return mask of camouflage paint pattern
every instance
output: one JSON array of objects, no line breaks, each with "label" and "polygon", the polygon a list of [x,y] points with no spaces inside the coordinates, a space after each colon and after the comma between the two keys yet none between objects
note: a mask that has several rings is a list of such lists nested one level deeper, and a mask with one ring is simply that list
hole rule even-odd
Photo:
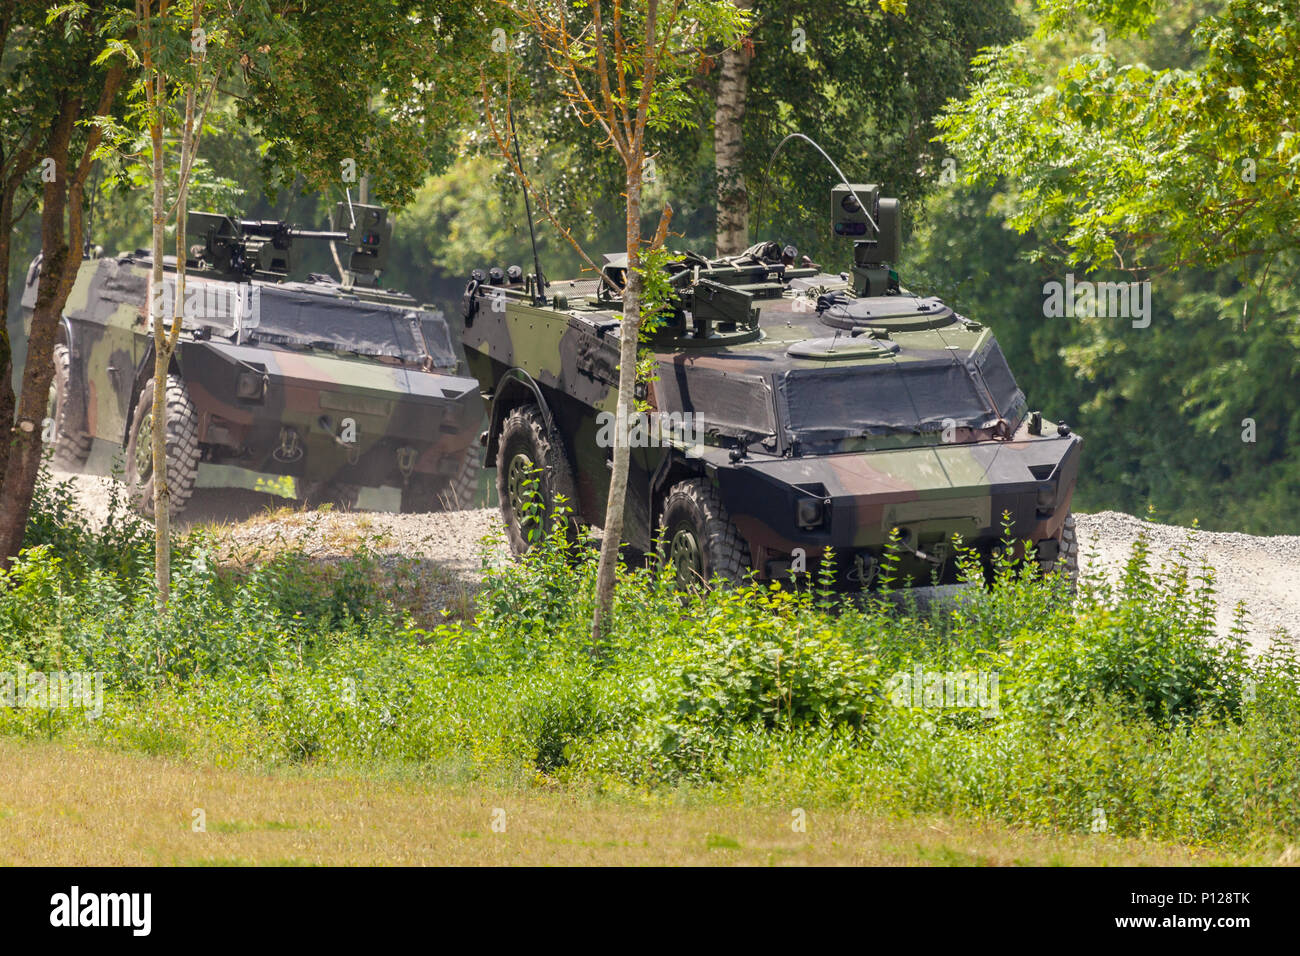
[{"label": "camouflage paint pattern", "polygon": [[[315,347],[288,347],[259,340],[256,325],[244,327],[230,311],[186,317],[174,362],[197,409],[203,468],[227,475],[231,467],[262,475],[292,477],[295,481],[245,481],[240,484],[285,493],[302,482],[401,487],[414,476],[440,480],[455,477],[477,440],[484,411],[475,380],[460,374],[454,354],[440,349],[437,359],[354,354],[334,343]],[[85,258],[65,307],[62,334],[71,351],[69,394],[74,399],[67,421],[113,452],[125,448],[137,393],[153,372],[152,337],[149,325],[150,269],[147,257]],[[212,279],[197,271],[186,276],[189,291],[225,292],[230,301],[268,283]],[[429,330],[442,321],[396,293],[384,293],[380,304],[358,302],[357,308],[416,312]],[[352,301],[353,293],[327,284],[305,293]],[[113,455],[93,453],[88,470],[108,473]],[[175,279],[168,262],[168,286]],[[34,297],[34,283],[23,298]]]},{"label": "camouflage paint pattern", "polygon": [[[804,549],[810,568],[826,548],[833,548],[846,579],[877,562],[895,527],[904,541],[903,570],[921,584],[934,573],[946,581],[954,574],[949,542],[955,533],[987,555],[1003,536],[1003,515],[1009,515],[1013,537],[1041,543],[1039,551],[1050,558],[1068,512],[1079,465],[1080,437],[1045,420],[1032,434],[1027,404],[1011,378],[991,331],[938,302],[906,293],[872,300],[847,295],[848,276],[782,266],[753,257],[720,261],[682,260],[694,277],[683,283],[681,307],[650,345],[659,369],[645,396],[659,413],[689,412],[703,419],[704,447],[634,447],[625,521],[627,543],[648,550],[666,492],[679,481],[703,476],[713,483],[747,546],[758,577],[783,577],[796,549]],[[511,407],[536,401],[563,445],[577,482],[579,519],[602,525],[613,449],[596,444],[596,414],[615,408],[620,314],[616,303],[598,299],[594,279],[551,283],[540,306],[521,287],[472,281],[466,295],[465,356],[490,405],[487,465],[495,462],[497,429]],[[882,315],[853,328],[833,327],[831,305],[817,297],[839,292],[854,308],[877,309]],[[795,511],[806,498],[821,501],[822,519],[815,527],[801,527]],[[891,423],[872,411],[873,391],[893,409]],[[714,321],[703,337],[695,316],[708,311]],[[916,386],[938,382],[944,390],[933,394]]]}]

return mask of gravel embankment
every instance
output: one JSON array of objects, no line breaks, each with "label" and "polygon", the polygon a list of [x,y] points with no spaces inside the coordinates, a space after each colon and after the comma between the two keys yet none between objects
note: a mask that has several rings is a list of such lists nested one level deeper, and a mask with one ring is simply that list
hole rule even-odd
[{"label": "gravel embankment", "polygon": [[[501,537],[498,511],[485,510],[419,515],[368,512],[304,512],[291,509],[284,500],[253,492],[198,489],[183,517],[181,527],[208,526],[216,533],[226,558],[242,562],[294,545],[321,559],[342,556],[363,542],[383,557],[415,559],[430,572],[426,600],[431,607],[461,607],[478,582],[484,557],[493,562],[507,561],[507,549]],[[1185,550],[1194,568],[1206,562],[1215,571],[1219,605],[1219,634],[1228,634],[1236,605],[1243,601],[1249,610],[1248,637],[1252,646],[1262,650],[1279,631],[1300,643],[1300,536],[1259,536],[1199,531],[1147,522],[1122,513],[1104,512],[1077,515],[1083,574],[1112,580],[1129,556],[1139,532],[1146,532],[1153,560],[1164,564]],[[71,475],[79,502],[91,517],[102,518],[107,513],[112,483],[109,479]]]},{"label": "gravel embankment", "polygon": [[1177,559],[1180,551],[1185,551],[1193,569],[1205,564],[1214,570],[1219,634],[1228,635],[1238,603],[1244,603],[1248,611],[1247,638],[1254,649],[1264,650],[1280,630],[1294,643],[1300,643],[1300,535],[1256,536],[1232,532],[1208,532],[1148,522],[1123,513],[1103,512],[1076,515],[1081,549],[1081,567],[1087,575],[1112,580],[1129,557],[1138,534],[1145,532],[1153,561],[1164,564]]}]

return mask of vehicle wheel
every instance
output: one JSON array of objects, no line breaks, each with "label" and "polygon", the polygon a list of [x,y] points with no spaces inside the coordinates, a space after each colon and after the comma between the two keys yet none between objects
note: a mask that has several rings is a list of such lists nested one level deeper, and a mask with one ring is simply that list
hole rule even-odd
[{"label": "vehicle wheel", "polygon": [[474,508],[477,500],[478,484],[483,462],[484,448],[475,440],[466,448],[465,455],[460,472],[452,482],[450,488],[451,499],[450,510],[468,510]]},{"label": "vehicle wheel", "polygon": [[473,508],[477,497],[477,486],[482,463],[483,449],[476,441],[465,450],[460,470],[451,480],[414,475],[401,490],[400,510],[404,513],[419,513],[466,510]]},{"label": "vehicle wheel", "polygon": [[[166,380],[165,406],[167,415],[165,434],[167,462],[167,480],[170,497],[169,515],[175,516],[183,510],[192,494],[197,478],[200,451],[197,436],[197,412],[183,381],[178,376],[169,375]],[[126,480],[136,510],[146,516],[152,515],[154,489],[152,451],[152,434],[154,379],[145,383],[137,397],[126,449]]]},{"label": "vehicle wheel", "polygon": [[316,509],[324,505],[330,505],[334,510],[349,511],[356,509],[361,489],[360,485],[330,481],[304,481],[300,501],[306,509]]},{"label": "vehicle wheel", "polygon": [[61,343],[54,346],[53,354],[54,374],[51,382],[47,407],[47,416],[52,423],[53,433],[50,445],[52,449],[54,467],[66,471],[78,470],[85,464],[91,449],[91,435],[68,426],[71,354],[67,345]]},{"label": "vehicle wheel", "polygon": [[705,479],[693,479],[673,485],[665,501],[660,526],[662,534],[661,557],[674,566],[678,586],[684,589],[696,587],[718,576],[730,583],[742,583],[752,564],[748,546],[731,521],[716,488]]},{"label": "vehicle wheel", "polygon": [[[554,527],[557,498],[564,497],[566,508],[575,509],[576,501],[572,471],[559,441],[547,428],[537,405],[529,404],[511,409],[502,425],[498,440],[496,484],[508,540],[515,555],[523,555],[529,548],[541,523],[546,534]],[[571,540],[576,540],[576,527],[571,513],[563,521],[563,533]],[[530,483],[533,479],[540,501],[530,512]]]},{"label": "vehicle wheel", "polygon": [[1057,556],[1053,559],[1040,561],[1040,566],[1045,575],[1054,572],[1058,566],[1063,568],[1066,577],[1071,586],[1076,585],[1079,574],[1079,548],[1074,517],[1072,513],[1066,515],[1059,541]]}]

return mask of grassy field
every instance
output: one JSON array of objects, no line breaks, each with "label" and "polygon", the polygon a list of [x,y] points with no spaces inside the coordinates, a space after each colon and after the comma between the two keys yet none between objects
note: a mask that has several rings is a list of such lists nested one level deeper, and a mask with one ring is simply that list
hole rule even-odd
[{"label": "grassy field", "polygon": [[[945,606],[913,607],[886,594],[838,596],[828,586],[830,563],[796,587],[714,588],[683,598],[669,568],[623,567],[610,632],[592,641],[595,556],[558,536],[539,541],[525,561],[485,565],[471,614],[423,615],[408,601],[426,581],[419,565],[383,557],[359,541],[354,552],[327,559],[293,548],[248,564],[224,564],[211,539],[192,533],[174,551],[171,606],[161,615],[154,604],[152,538],[129,516],[97,530],[79,521],[67,490],[43,489],[25,551],[0,581],[0,700],[1,757],[0,862],[186,863],[203,861],[662,863],[1161,863],[1289,861],[1300,844],[1300,659],[1288,645],[1251,657],[1239,631],[1217,640],[1214,574],[1176,554],[1174,564],[1154,569],[1141,536],[1117,580],[1070,587],[1007,548],[988,571],[965,549],[956,553],[964,578],[988,584]],[[94,700],[61,699],[54,691],[73,675],[98,675]],[[807,832],[790,828],[795,808],[809,810]],[[890,548],[880,582],[887,592],[894,575]],[[204,811],[205,832],[190,829],[194,810]]]},{"label": "grassy field", "polygon": [[[98,749],[0,739],[0,865],[243,865],[379,864],[542,865],[1185,865],[1267,863],[1272,860],[1105,836],[1071,837],[936,818],[887,818],[832,809],[807,809],[805,832],[793,832],[791,808],[643,802],[581,794],[567,788],[540,789],[455,786],[361,776],[247,773]],[[195,832],[195,810],[203,810],[205,831]],[[494,819],[504,822],[504,831],[493,830]]]}]

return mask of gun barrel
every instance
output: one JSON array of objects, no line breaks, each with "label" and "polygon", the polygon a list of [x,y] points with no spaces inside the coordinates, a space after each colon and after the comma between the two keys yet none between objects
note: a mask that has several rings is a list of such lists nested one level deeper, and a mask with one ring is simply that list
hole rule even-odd
[{"label": "gun barrel", "polygon": [[340,241],[345,241],[349,239],[349,233],[336,231],[304,230],[293,228],[287,231],[290,238],[301,239],[310,239]]},{"label": "gun barrel", "polygon": [[239,228],[243,234],[268,238],[282,237],[292,239],[309,239],[347,241],[350,233],[345,232],[300,229],[289,225],[282,221],[268,220],[246,220],[239,220]]}]

